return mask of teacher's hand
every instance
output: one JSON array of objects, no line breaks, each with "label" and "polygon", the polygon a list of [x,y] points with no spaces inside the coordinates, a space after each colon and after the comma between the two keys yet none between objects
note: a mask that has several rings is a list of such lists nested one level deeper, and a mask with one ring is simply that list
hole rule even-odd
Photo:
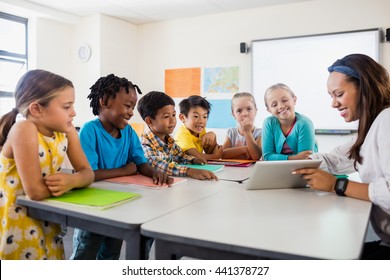
[{"label": "teacher's hand", "polygon": [[292,173],[295,174],[301,174],[302,176],[307,182],[311,189],[313,189],[330,192],[334,192],[334,188],[336,181],[336,177],[331,174],[320,169],[306,168],[305,169],[301,169],[293,171]]}]

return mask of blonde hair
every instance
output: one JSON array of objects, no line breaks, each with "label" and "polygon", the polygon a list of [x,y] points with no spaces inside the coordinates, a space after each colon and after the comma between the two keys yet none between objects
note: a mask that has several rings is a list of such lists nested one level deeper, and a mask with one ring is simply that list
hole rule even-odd
[{"label": "blonde hair", "polygon": [[234,95],[232,99],[231,108],[232,112],[234,111],[233,108],[233,104],[236,99],[241,98],[249,98],[253,104],[256,110],[257,110],[257,106],[253,95],[248,92],[242,92],[238,93],[234,94]]},{"label": "blonde hair", "polygon": [[268,96],[273,90],[278,89],[283,89],[289,92],[292,97],[295,98],[296,96],[292,90],[286,85],[282,83],[276,83],[268,88],[265,92],[264,97],[264,102],[267,109],[269,108],[267,102],[267,98]]}]

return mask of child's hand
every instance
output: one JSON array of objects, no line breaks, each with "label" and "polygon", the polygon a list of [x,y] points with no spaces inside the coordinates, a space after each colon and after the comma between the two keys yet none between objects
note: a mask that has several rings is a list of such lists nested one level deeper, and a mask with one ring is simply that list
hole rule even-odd
[{"label": "child's hand", "polygon": [[153,172],[153,174],[152,179],[154,184],[159,185],[161,186],[165,184],[169,186],[167,187],[171,187],[171,186],[174,181],[173,177],[168,176],[168,174],[164,172],[158,171],[157,170]]},{"label": "child's hand", "polygon": [[129,163],[122,167],[123,171],[124,171],[124,175],[122,176],[127,176],[136,175],[138,170],[137,171],[137,167],[135,163],[131,162],[132,163]]},{"label": "child's hand", "polygon": [[253,126],[253,122],[251,122],[248,118],[244,118],[244,119],[240,121],[240,125],[242,130],[244,131],[242,132],[249,132],[251,133]]},{"label": "child's hand", "polygon": [[192,164],[202,165],[203,164],[207,164],[207,160],[205,159],[199,158],[195,158],[192,160]]},{"label": "child's hand", "polygon": [[216,145],[216,134],[213,132],[207,132],[206,134],[202,136],[201,140],[202,142],[202,146],[208,148],[206,147],[211,147],[215,145]]},{"label": "child's hand", "polygon": [[221,145],[216,145],[214,149],[212,154],[216,156],[214,157],[218,159],[221,158],[222,158],[223,150],[223,146]]},{"label": "child's hand", "polygon": [[308,159],[311,154],[312,156],[312,151],[310,150],[305,150],[307,151],[303,151],[297,154],[298,155],[290,156],[289,155],[288,160],[299,160]]},{"label": "child's hand", "polygon": [[44,181],[52,195],[55,196],[60,196],[66,192],[72,189],[72,174],[58,173],[53,175],[49,175],[44,178]]},{"label": "child's hand", "polygon": [[206,170],[201,170],[192,168],[188,168],[187,171],[187,176],[195,179],[204,180],[218,180],[218,178],[213,172]]}]

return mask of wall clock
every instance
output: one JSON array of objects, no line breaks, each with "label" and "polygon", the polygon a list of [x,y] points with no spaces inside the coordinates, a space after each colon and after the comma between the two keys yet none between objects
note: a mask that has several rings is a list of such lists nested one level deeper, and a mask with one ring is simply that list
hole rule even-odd
[{"label": "wall clock", "polygon": [[78,57],[81,62],[85,62],[88,61],[91,55],[91,50],[90,46],[86,44],[82,44],[78,49],[77,54]]}]

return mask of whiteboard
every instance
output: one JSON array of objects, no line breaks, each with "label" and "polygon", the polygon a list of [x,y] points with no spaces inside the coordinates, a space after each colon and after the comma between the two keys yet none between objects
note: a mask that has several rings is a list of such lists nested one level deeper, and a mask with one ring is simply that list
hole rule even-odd
[{"label": "whiteboard", "polygon": [[378,62],[379,44],[379,29],[357,31],[309,36],[282,38],[252,41],[252,92],[255,98],[258,109],[257,117],[255,123],[257,127],[262,127],[264,119],[271,115],[266,110],[264,102],[264,93],[268,87],[276,83],[283,83],[290,87],[297,97],[295,111],[307,116],[313,121],[315,129],[328,130],[357,130],[357,122],[346,123],[337,110],[331,107],[331,99],[326,86],[328,75],[327,69],[332,63],[348,54],[357,53],[366,54]]}]

